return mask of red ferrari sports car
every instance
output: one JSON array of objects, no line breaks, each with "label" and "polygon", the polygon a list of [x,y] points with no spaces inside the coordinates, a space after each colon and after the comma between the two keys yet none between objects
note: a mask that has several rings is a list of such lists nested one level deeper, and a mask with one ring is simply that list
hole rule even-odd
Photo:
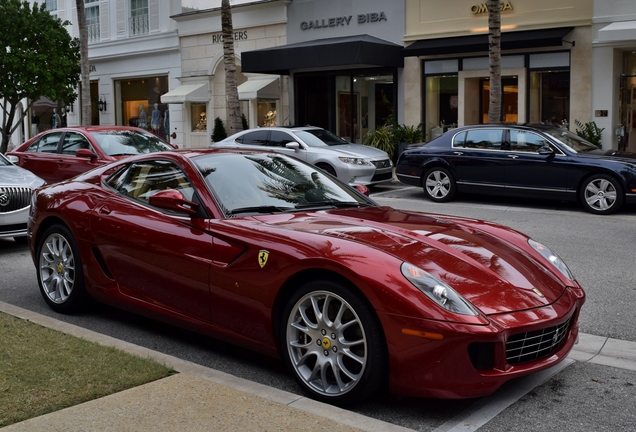
[{"label": "red ferrari sports car", "polygon": [[67,314],[80,309],[88,298],[199,331],[271,356],[282,357],[301,387],[313,398],[339,405],[361,400],[386,389],[397,394],[426,397],[461,398],[487,395],[510,379],[548,368],[564,359],[577,339],[579,314],[586,295],[564,263],[550,249],[509,228],[483,221],[399,210],[377,205],[361,190],[351,188],[330,175],[296,159],[274,153],[221,149],[160,152],[137,156],[99,168],[68,181],[39,188],[32,203],[29,224],[31,250],[43,299],[56,311]]}]

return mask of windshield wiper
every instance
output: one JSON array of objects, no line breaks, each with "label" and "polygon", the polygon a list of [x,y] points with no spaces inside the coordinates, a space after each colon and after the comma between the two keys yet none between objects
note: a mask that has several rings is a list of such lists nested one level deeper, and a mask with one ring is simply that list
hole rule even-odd
[{"label": "windshield wiper", "polygon": [[369,204],[358,202],[351,202],[331,200],[323,200],[325,201],[310,202],[308,203],[298,204],[294,207],[297,209],[318,208],[325,207],[342,208],[361,207],[365,207],[369,205]]},{"label": "windshield wiper", "polygon": [[270,206],[257,206],[237,208],[232,210],[228,211],[229,215],[234,215],[244,213],[257,213],[261,214],[274,213],[280,213],[294,209],[291,207],[281,207],[269,205]]}]

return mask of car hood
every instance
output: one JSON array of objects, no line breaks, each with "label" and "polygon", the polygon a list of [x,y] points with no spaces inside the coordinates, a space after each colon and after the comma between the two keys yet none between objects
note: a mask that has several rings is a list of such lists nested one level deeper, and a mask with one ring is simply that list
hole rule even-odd
[{"label": "car hood", "polygon": [[[547,305],[557,300],[565,290],[565,286],[554,273],[547,262],[542,262],[520,248],[527,247],[527,237],[511,229],[483,222],[403,211],[385,207],[343,210],[298,214],[277,215],[256,218],[277,228],[307,232],[333,237],[365,245],[420,267],[444,281],[487,315],[530,309]],[[502,234],[496,236],[478,227],[490,227]],[[521,246],[514,246],[513,241]]]},{"label": "car hood", "polygon": [[0,186],[27,186],[33,188],[35,188],[44,184],[44,180],[29,171],[17,166],[2,166],[0,169]]},{"label": "car hood", "polygon": [[348,156],[355,157],[360,157],[378,159],[389,159],[388,154],[384,151],[377,148],[371,147],[366,145],[358,144],[344,144],[340,145],[332,145],[325,148],[320,146],[320,150],[323,151],[326,149]]},{"label": "car hood", "polygon": [[590,152],[580,153],[577,156],[596,159],[600,159],[612,161],[617,161],[626,162],[632,164],[636,164],[636,153],[614,150],[605,150],[594,150]]}]

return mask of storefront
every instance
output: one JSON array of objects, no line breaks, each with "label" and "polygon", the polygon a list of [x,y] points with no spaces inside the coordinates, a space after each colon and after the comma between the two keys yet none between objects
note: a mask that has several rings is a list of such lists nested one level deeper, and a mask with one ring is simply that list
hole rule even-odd
[{"label": "storefront", "polygon": [[[589,46],[592,0],[578,2],[538,0],[534,2],[501,1],[502,42],[501,66],[503,99],[501,121],[512,123],[550,123],[568,126],[576,120],[589,122],[591,105],[589,76],[591,72],[591,55]],[[406,110],[411,113],[419,112],[427,141],[458,125],[487,123],[489,99],[488,14],[484,4],[475,4],[475,0],[459,0],[441,8],[439,0],[422,0],[409,3],[411,8],[406,11],[406,34],[407,46],[404,50],[406,68],[419,71],[410,75],[409,88],[419,89],[421,96],[420,105],[412,98]]]},{"label": "storefront", "polygon": [[282,119],[278,116],[279,124],[310,124],[328,129],[353,142],[361,142],[366,132],[391,121],[401,121],[403,105],[399,100],[403,70],[402,43],[404,24],[404,2],[393,2],[352,0],[345,2],[337,0],[308,0],[288,5],[287,43],[252,51],[242,52],[242,70],[247,73],[289,76],[290,102],[289,117]]},{"label": "storefront", "polygon": [[603,128],[602,142],[604,148],[623,149],[636,153],[636,2],[618,2],[607,0],[595,0],[594,6],[593,65],[593,90],[594,120],[599,128]]}]

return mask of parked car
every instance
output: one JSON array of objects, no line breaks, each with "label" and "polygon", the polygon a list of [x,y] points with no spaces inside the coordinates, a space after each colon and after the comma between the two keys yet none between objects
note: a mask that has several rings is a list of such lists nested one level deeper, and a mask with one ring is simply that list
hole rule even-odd
[{"label": "parked car", "polygon": [[386,151],[360,144],[353,144],[327,130],[318,127],[306,126],[304,127],[266,127],[242,131],[223,140],[211,144],[210,148],[223,147],[256,149],[260,150],[267,149],[292,156],[314,165],[350,185],[355,185],[359,184],[368,186],[393,180],[393,164]]},{"label": "parked car", "polygon": [[43,178],[48,183],[53,183],[65,180],[94,168],[131,155],[174,149],[175,147],[163,141],[155,135],[141,128],[118,126],[87,126],[52,129],[42,132],[7,154],[11,161]]},{"label": "parked car", "polygon": [[42,296],[53,310],[66,313],[81,309],[87,295],[105,303],[196,330],[268,355],[282,357],[301,387],[316,399],[336,404],[362,400],[386,388],[397,394],[446,398],[475,397],[491,393],[507,380],[550,367],[564,359],[577,339],[579,314],[586,295],[564,263],[546,247],[509,228],[477,220],[404,211],[375,205],[364,186],[352,188],[303,161],[273,152],[216,149],[163,152],[132,157],[38,190],[30,216],[31,251]]},{"label": "parked car", "polygon": [[16,242],[25,243],[27,238],[27,223],[32,194],[34,189],[44,184],[44,180],[26,170],[12,164],[4,155],[0,153],[0,238],[13,238]]},{"label": "parked car", "polygon": [[491,194],[579,201],[587,211],[597,214],[608,214],[618,211],[625,202],[636,203],[636,154],[609,150],[602,150],[566,129],[544,125],[480,125],[462,127],[452,130],[424,145],[404,151],[396,164],[396,175],[401,182],[422,187],[426,195],[433,201],[441,202],[453,199],[458,192]]}]

